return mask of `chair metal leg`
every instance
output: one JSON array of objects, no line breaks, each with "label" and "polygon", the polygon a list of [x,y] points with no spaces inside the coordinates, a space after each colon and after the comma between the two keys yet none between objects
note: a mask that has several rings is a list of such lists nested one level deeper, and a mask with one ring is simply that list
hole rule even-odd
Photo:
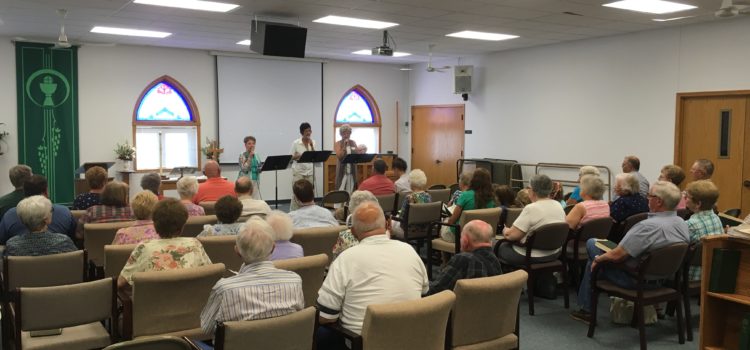
[{"label": "chair metal leg", "polygon": [[527,282],[527,286],[529,309],[529,315],[534,315],[534,293],[535,277],[533,273],[529,273],[528,276]]},{"label": "chair metal leg", "polygon": [[678,339],[680,344],[684,344],[685,342],[685,337],[683,332],[684,328],[683,327],[683,323],[682,296],[678,296],[677,303],[676,302],[677,319]]},{"label": "chair metal leg", "polygon": [[564,297],[564,307],[569,310],[569,283],[570,283],[568,274],[567,273],[568,268],[564,263],[562,271],[563,277],[563,281],[564,291],[563,289]]},{"label": "chair metal leg", "polygon": [[640,302],[636,302],[634,306],[634,310],[637,314],[638,330],[639,331],[640,347],[641,350],[647,350],[646,338],[645,333],[644,305]]},{"label": "chair metal leg", "polygon": [[687,340],[692,342],[693,340],[692,323],[691,317],[692,318],[691,314],[690,303],[690,298],[689,294],[685,294],[684,296],[683,294],[683,299],[685,314],[685,321],[686,328]]},{"label": "chair metal leg", "polygon": [[597,313],[599,293],[598,289],[594,289],[591,294],[591,303],[590,301],[591,307],[590,314],[589,327],[587,335],[589,338],[593,337],[596,325],[597,319]]}]

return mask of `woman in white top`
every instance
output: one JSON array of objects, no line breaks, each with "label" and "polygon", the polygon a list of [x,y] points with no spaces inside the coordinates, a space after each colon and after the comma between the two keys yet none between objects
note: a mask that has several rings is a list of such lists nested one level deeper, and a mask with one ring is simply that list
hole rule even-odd
[{"label": "woman in white top", "polygon": [[[301,137],[293,142],[291,152],[294,162],[292,166],[293,176],[292,184],[301,179],[304,179],[314,184],[314,167],[313,163],[298,163],[297,161],[305,151],[315,151],[315,142],[311,137],[312,132],[310,123],[305,122],[300,125],[299,129]],[[291,201],[290,210],[295,210],[299,208],[298,204],[295,201]]]}]

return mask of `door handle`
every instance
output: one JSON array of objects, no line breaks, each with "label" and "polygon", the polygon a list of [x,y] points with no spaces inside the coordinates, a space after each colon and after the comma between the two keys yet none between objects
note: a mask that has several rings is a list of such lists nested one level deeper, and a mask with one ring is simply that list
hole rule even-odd
[{"label": "door handle", "polygon": [[[435,161],[436,164],[440,164],[442,163],[439,159]],[[750,181],[747,181],[749,185],[747,186],[750,186]]]},{"label": "door handle", "polygon": [[750,180],[744,180],[743,182],[743,186],[749,188],[750,188]]}]

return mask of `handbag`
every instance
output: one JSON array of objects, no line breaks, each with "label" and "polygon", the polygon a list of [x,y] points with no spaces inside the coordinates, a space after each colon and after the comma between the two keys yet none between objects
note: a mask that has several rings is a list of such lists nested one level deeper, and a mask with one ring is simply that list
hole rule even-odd
[{"label": "handbag", "polygon": [[[610,309],[612,323],[630,325],[632,320],[634,311],[634,302],[617,297],[610,297],[611,302]],[[657,314],[654,305],[648,305],[644,307],[644,324],[655,324],[657,321]]]}]

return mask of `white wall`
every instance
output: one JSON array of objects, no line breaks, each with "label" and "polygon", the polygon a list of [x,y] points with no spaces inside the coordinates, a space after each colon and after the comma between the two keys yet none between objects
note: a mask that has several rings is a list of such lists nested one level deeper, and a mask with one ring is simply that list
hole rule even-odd
[{"label": "white wall", "polygon": [[[474,131],[466,137],[466,157],[489,157],[515,159],[525,163],[548,162],[577,163],[606,165],[616,174],[624,155],[633,154],[641,158],[643,174],[651,181],[657,178],[660,167],[673,161],[675,110],[675,97],[678,92],[743,89],[750,89],[750,70],[745,68],[750,60],[750,19],[738,19],[646,32],[504,52],[465,59],[462,64],[475,64],[474,90],[466,104],[466,128]],[[452,94],[451,74],[426,73],[422,64],[412,71],[410,87],[412,105],[461,103],[460,97]]]},{"label": "white wall", "polygon": [[0,196],[14,190],[8,178],[8,172],[11,167],[17,164],[18,159],[17,132],[17,107],[15,69],[15,48],[9,38],[0,38],[0,78],[0,111],[0,122],[5,124],[0,127],[0,132],[5,131],[10,132],[0,147],[5,154],[0,155]]}]

